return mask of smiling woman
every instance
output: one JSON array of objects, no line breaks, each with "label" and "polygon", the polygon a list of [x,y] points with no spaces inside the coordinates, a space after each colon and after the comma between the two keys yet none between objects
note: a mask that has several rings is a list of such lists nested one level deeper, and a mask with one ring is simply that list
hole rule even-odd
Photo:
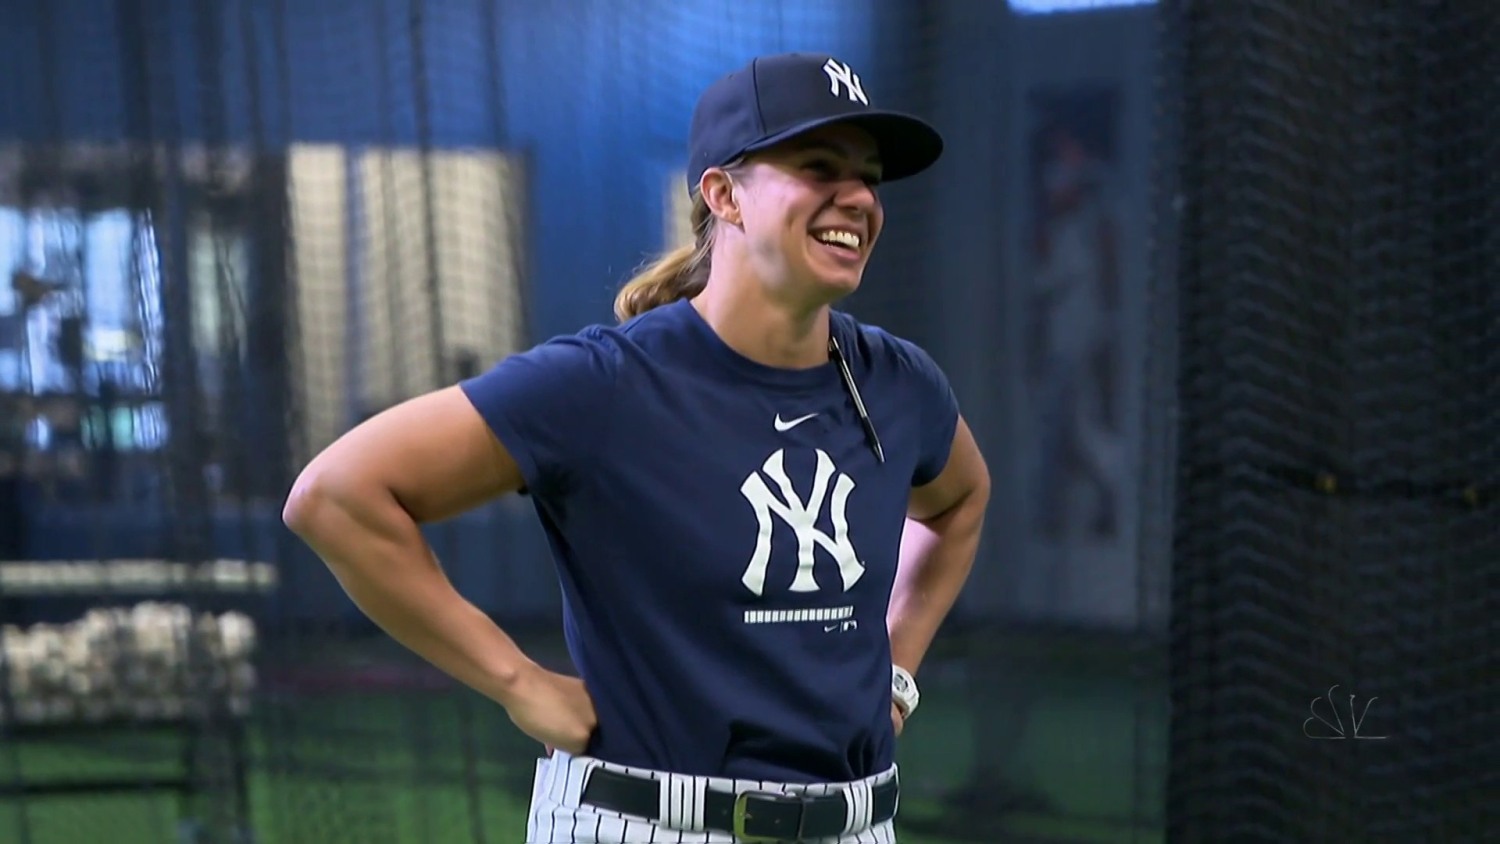
[{"label": "smiling woman", "polygon": [[748,293],[747,287],[759,286],[772,297],[784,301],[820,302],[856,289],[885,217],[876,189],[881,174],[881,145],[869,130],[856,125],[836,124],[809,129],[807,133],[751,154],[743,164],[728,170],[712,167],[704,173],[700,187],[717,226],[724,230],[717,278],[723,279],[711,296]]},{"label": "smiling woman", "polygon": [[[940,135],[918,118],[874,109],[858,73],[824,54],[766,56],[710,85],[693,115],[686,177],[692,237],[626,283],[616,303],[619,326],[593,326],[506,358],[490,371],[393,408],[356,428],[313,461],[287,501],[285,520],[322,556],[360,608],[405,645],[504,706],[516,725],[548,750],[538,764],[527,841],[607,844],[661,837],[703,844],[749,839],[893,842],[898,793],[894,743],[920,701],[915,674],[972,565],[988,496],[989,476],[945,375],[922,348],[833,307],[859,285],[885,222],[877,185],[926,170],[942,152]],[[544,670],[447,584],[418,526],[527,489],[556,555],[577,679]]]},{"label": "smiling woman", "polygon": [[[740,287],[750,277],[779,291],[779,297],[795,296],[798,288],[817,299],[823,297],[806,285],[831,284],[846,294],[857,287],[884,218],[876,191],[882,172],[880,149],[868,130],[852,125],[827,125],[704,172],[701,185],[687,191],[689,242],[681,243],[633,277],[616,296],[616,315],[623,321],[670,302],[700,295],[714,273],[716,242],[724,236],[752,238],[718,255],[719,290]],[[748,189],[752,179],[754,190],[742,189],[729,212],[712,206],[725,200],[713,191],[727,189],[733,195],[736,180]],[[825,193],[829,184],[853,188],[855,193],[836,196],[831,206]]]}]

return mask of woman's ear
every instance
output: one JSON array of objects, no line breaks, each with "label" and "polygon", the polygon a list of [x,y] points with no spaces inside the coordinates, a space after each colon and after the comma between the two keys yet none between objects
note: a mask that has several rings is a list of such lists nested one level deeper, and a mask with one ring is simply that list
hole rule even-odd
[{"label": "woman's ear", "polygon": [[738,201],[734,194],[734,183],[727,172],[720,168],[709,168],[699,182],[700,192],[711,214],[731,224],[738,224],[740,220]]}]

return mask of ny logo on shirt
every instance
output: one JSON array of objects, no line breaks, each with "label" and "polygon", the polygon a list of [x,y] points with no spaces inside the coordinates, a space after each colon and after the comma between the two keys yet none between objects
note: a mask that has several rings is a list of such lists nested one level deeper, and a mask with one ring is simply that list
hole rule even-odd
[{"label": "ny logo on shirt", "polygon": [[[752,472],[741,485],[741,492],[754,510],[758,524],[756,545],[741,581],[755,596],[763,595],[771,552],[774,523],[773,513],[792,529],[797,542],[798,566],[789,589],[794,592],[816,592],[819,588],[814,576],[816,549],[822,548],[837,565],[845,592],[863,576],[865,568],[849,538],[846,504],[855,484],[849,476],[839,471],[830,457],[820,449],[816,451],[817,462],[812,487],[805,502],[798,494],[784,468],[784,450],[777,450],[766,459],[759,472]],[[832,537],[815,526],[826,502],[829,507],[829,519],[834,531]],[[761,472],[775,484],[775,493],[762,477]],[[831,498],[828,492],[833,480]]]}]

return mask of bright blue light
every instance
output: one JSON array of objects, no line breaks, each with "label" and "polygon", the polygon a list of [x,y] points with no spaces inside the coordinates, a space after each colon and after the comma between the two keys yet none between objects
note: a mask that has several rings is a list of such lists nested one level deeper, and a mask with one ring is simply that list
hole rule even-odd
[{"label": "bright blue light", "polygon": [[1134,6],[1147,5],[1155,2],[1155,0],[1008,0],[1010,7],[1019,14],[1043,14],[1085,11]]}]

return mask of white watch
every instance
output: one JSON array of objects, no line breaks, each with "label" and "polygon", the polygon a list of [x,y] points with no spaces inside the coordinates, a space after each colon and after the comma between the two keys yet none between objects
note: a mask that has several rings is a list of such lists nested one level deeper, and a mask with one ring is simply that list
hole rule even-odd
[{"label": "white watch", "polygon": [[899,666],[892,665],[892,696],[895,704],[902,714],[903,718],[909,718],[918,706],[920,698],[920,694],[916,682],[911,673]]}]

